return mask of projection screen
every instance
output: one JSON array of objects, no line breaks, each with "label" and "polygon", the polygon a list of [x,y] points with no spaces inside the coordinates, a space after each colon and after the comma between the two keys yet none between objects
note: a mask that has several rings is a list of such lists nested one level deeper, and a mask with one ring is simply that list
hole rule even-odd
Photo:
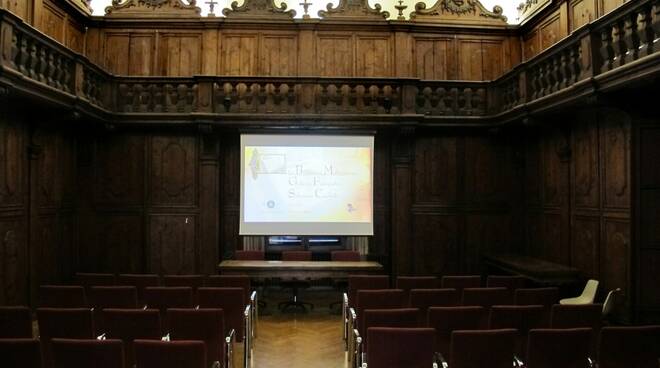
[{"label": "projection screen", "polygon": [[241,160],[240,235],[373,235],[373,164],[374,136],[316,135],[291,135],[243,134],[241,138]]}]

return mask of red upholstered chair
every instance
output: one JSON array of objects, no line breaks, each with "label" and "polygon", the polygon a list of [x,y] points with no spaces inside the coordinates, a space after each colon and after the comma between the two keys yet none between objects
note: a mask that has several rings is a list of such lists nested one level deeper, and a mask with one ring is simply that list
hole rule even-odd
[{"label": "red upholstered chair", "polygon": [[433,329],[429,328],[402,328],[372,327],[367,332],[367,338],[370,342],[371,347],[366,355],[367,363],[369,368],[427,368],[432,366],[434,362],[434,358],[435,334]]},{"label": "red upholstered chair", "polygon": [[361,261],[361,257],[359,252],[357,251],[345,250],[337,250],[335,251],[331,251],[331,261],[355,262]]},{"label": "red upholstered chair", "polygon": [[236,250],[234,255],[234,259],[237,260],[264,260],[265,258],[265,252],[256,250]]},{"label": "red upholstered chair", "polygon": [[243,275],[212,275],[207,277],[204,287],[238,287],[243,289],[244,293],[244,301],[246,302],[250,300],[251,288],[251,284],[250,277]]},{"label": "red upholstered chair", "polygon": [[[284,287],[291,288],[292,290],[292,299],[278,304],[278,308],[284,311],[290,307],[301,308],[302,310],[306,310],[305,306],[309,306],[313,310],[314,304],[298,300],[298,292],[300,288],[308,288],[310,285],[308,281],[295,279],[284,281],[280,284]],[[312,261],[312,251],[282,251],[282,261],[286,262],[289,261]]]},{"label": "red upholstered chair", "polygon": [[45,368],[52,367],[52,354],[51,339],[56,338],[89,339],[96,338],[91,309],[83,308],[38,308],[37,313],[40,339],[42,347]]},{"label": "red upholstered chair", "polygon": [[405,294],[405,299],[409,301],[409,293],[411,289],[432,289],[438,287],[439,281],[435,276],[397,276],[395,284],[395,288],[404,290]]},{"label": "red upholstered chair", "polygon": [[144,291],[146,287],[155,287],[160,286],[160,277],[155,274],[120,274],[117,279],[117,284],[127,286],[135,286],[137,290],[138,304],[142,306],[145,305],[144,296]]},{"label": "red upholstered chair", "polygon": [[525,367],[532,368],[590,368],[589,360],[592,330],[588,328],[579,328],[577,329],[533,329],[529,331],[528,346],[525,362]]},{"label": "red upholstered chair", "polygon": [[34,339],[22,338],[2,338],[0,341],[0,360],[3,368],[42,368],[42,359],[39,340]]},{"label": "red upholstered chair", "polygon": [[103,331],[103,319],[102,310],[106,308],[124,308],[126,309],[137,308],[137,292],[135,286],[94,286],[89,289],[88,296],[89,303],[93,310],[95,326],[98,331]]},{"label": "red upholstered chair", "polygon": [[598,362],[598,368],[655,368],[660,366],[660,326],[656,325],[652,326],[620,327],[603,327],[600,333],[600,339]]},{"label": "red upholstered chair", "polygon": [[57,339],[52,339],[52,345],[54,368],[124,368],[124,354],[122,341],[114,339],[103,340]]},{"label": "red upholstered chair", "polygon": [[160,340],[162,336],[161,331],[161,323],[159,310],[154,309],[105,309],[103,312],[105,331],[105,337],[109,339],[119,339],[123,341],[125,354],[125,367],[132,368],[135,362],[134,357],[133,341],[137,339],[149,339]]},{"label": "red upholstered chair", "polygon": [[145,303],[148,308],[156,309],[160,310],[161,315],[162,331],[164,334],[168,330],[166,316],[166,310],[169,308],[192,308],[194,303],[193,300],[193,289],[190,287],[166,287],[149,287],[145,288]]},{"label": "red upholstered chair", "polygon": [[93,286],[111,286],[116,285],[116,278],[114,274],[106,273],[76,273],[74,279],[75,284],[81,286],[85,287],[86,291],[89,291],[89,288]]},{"label": "red upholstered chair", "polygon": [[25,338],[29,339],[32,338],[32,324],[31,313],[29,308],[21,306],[7,306],[3,307],[0,307],[0,338]]},{"label": "red upholstered chair", "polygon": [[518,357],[523,358],[527,351],[527,337],[530,329],[547,327],[545,320],[545,314],[544,307],[539,305],[536,306],[532,305],[521,306],[509,305],[496,305],[491,307],[490,313],[489,326],[490,329],[497,329],[512,328],[517,330],[514,350]]},{"label": "red upholstered chair", "polygon": [[452,288],[457,289],[461,293],[464,288],[477,288],[481,287],[481,276],[477,275],[469,275],[465,276],[443,276],[441,280],[441,288]]},{"label": "red upholstered chair", "polygon": [[182,340],[196,340],[205,341],[207,352],[207,367],[211,367],[215,362],[219,362],[218,367],[227,367],[226,354],[226,345],[225,338],[227,334],[224,321],[224,313],[222,309],[180,309],[172,308],[167,311],[168,324],[170,328],[169,335],[171,341]]},{"label": "red upholstered chair", "polygon": [[419,310],[415,308],[402,308],[400,309],[367,309],[363,311],[363,326],[364,330],[359,331],[360,336],[362,336],[362,342],[361,346],[364,353],[368,352],[368,346],[367,331],[373,327],[387,327],[410,328],[422,327],[419,318]]},{"label": "red upholstered chair", "polygon": [[349,307],[355,307],[357,299],[357,294],[358,290],[379,289],[388,289],[390,286],[389,276],[383,275],[348,275],[348,287],[347,296]]},{"label": "red upholstered chair", "polygon": [[412,289],[409,293],[409,306],[412,308],[418,308],[420,311],[422,320],[426,321],[427,312],[429,307],[439,307],[460,306],[460,296],[456,289]]},{"label": "red upholstered chair", "polygon": [[244,300],[244,292],[242,288],[230,287],[232,288],[214,288],[204,287],[198,289],[199,305],[200,308],[218,308],[223,309],[224,315],[225,327],[227,331],[236,330],[237,339],[243,341],[245,336],[245,317],[244,313],[247,304]]},{"label": "red upholstered chair", "polygon": [[68,286],[44,285],[39,288],[39,307],[60,308],[83,308],[87,306],[85,291],[84,287],[80,286]]},{"label": "red upholstered chair", "polygon": [[455,330],[475,330],[484,328],[482,322],[486,313],[484,308],[479,306],[460,306],[458,307],[430,307],[428,310],[427,327],[434,328],[436,332],[436,351],[442,354],[445,359],[449,359],[451,337],[451,333]]},{"label": "red upholstered chair", "polygon": [[449,361],[449,367],[454,368],[511,368],[514,361],[514,340],[516,332],[514,329],[500,329],[498,330],[457,330],[452,332],[451,339],[451,349]]},{"label": "red upholstered chair", "polygon": [[364,327],[364,311],[368,309],[398,309],[406,307],[405,292],[400,289],[387,289],[385,290],[359,290],[357,294],[357,301],[355,311],[357,316],[357,320],[352,326],[357,326],[358,331],[367,331]]},{"label": "red upholstered chair", "polygon": [[166,287],[189,287],[193,289],[193,293],[197,288],[204,286],[204,275],[164,275],[162,278],[162,285]]},{"label": "red upholstered chair", "polygon": [[486,308],[489,308],[494,305],[511,305],[512,303],[509,292],[506,288],[465,288],[463,291],[462,304],[466,306],[482,306]]},{"label": "red upholstered chair", "polygon": [[204,342],[200,341],[169,341],[135,340],[135,352],[136,368],[207,368],[206,348]]},{"label": "red upholstered chair", "polygon": [[544,306],[545,322],[549,327],[550,321],[550,317],[551,307],[559,302],[559,289],[555,287],[549,287],[545,288],[529,288],[517,289],[514,293],[514,305],[540,305]]},{"label": "red upholstered chair", "polygon": [[591,328],[595,331],[599,331],[602,323],[602,304],[571,305],[563,305],[557,304],[552,306],[551,313],[551,328],[557,328],[561,329],[586,327]]},{"label": "red upholstered chair", "polygon": [[508,290],[510,297],[510,303],[513,303],[515,291],[520,288],[524,288],[527,283],[527,278],[520,276],[511,276],[489,275],[486,281],[486,287],[490,288],[495,287],[504,287]]}]

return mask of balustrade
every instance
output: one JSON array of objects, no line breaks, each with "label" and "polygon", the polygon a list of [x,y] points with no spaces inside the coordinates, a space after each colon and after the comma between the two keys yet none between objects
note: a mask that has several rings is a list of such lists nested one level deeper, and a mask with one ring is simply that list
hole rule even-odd
[{"label": "balustrade", "polygon": [[186,82],[180,81],[163,82],[162,79],[152,80],[131,80],[125,79],[117,83],[117,108],[118,112],[129,113],[189,113],[197,111],[197,83],[190,81]]},{"label": "balustrade", "polygon": [[427,115],[450,116],[454,115],[459,116],[478,116],[486,114],[486,87],[481,83],[471,83],[468,85],[447,85],[447,83],[420,83],[417,96],[417,113]]}]

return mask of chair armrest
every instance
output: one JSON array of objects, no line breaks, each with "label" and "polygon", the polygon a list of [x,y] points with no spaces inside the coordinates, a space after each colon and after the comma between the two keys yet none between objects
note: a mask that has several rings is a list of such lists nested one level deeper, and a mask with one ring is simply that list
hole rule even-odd
[{"label": "chair armrest", "polygon": [[353,333],[354,349],[350,353],[353,354],[353,358],[354,366],[357,368],[361,367],[365,360],[363,355],[362,338],[359,333],[358,329],[353,329]]},{"label": "chair armrest", "polygon": [[233,359],[233,354],[235,341],[236,339],[235,334],[236,334],[234,329],[231,329],[227,336],[225,338],[225,343],[224,347],[225,351],[225,357],[224,368],[234,368]]},{"label": "chair armrest", "polygon": [[251,305],[247,305],[243,313],[244,317],[244,340],[243,338],[244,346],[244,367],[250,367],[251,351],[252,347],[251,330]]},{"label": "chair armrest", "polygon": [[440,368],[438,367],[444,368],[448,368],[448,364],[443,355],[439,352],[434,352],[434,358],[433,367],[436,368]]},{"label": "chair armrest", "polygon": [[97,340],[106,340],[106,333],[104,333],[96,337]]},{"label": "chair armrest", "polygon": [[163,336],[162,335],[161,341],[167,341],[167,342],[171,341],[170,338],[169,332],[168,334],[167,334]]},{"label": "chair armrest", "polygon": [[[587,357],[588,366],[589,368],[593,368],[597,367],[596,363],[590,358],[592,357]],[[659,368],[660,366],[660,358],[658,362],[659,364]]]},{"label": "chair armrest", "polygon": [[255,289],[250,295],[250,301],[252,314],[251,319],[251,336],[253,339],[256,338],[257,332],[258,306],[258,299],[257,292]]},{"label": "chair armrest", "polygon": [[348,315],[348,297],[347,293],[343,293],[342,314],[342,334],[344,342],[344,346],[345,350],[346,351],[348,347],[347,343],[348,337],[348,319],[347,321]]},{"label": "chair armrest", "polygon": [[523,362],[518,356],[514,354],[513,359],[513,367],[516,367],[521,368],[525,366]]}]

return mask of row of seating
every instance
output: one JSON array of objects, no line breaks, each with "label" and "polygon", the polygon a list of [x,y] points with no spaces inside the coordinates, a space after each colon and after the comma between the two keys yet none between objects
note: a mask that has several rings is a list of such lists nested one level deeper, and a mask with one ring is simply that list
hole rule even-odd
[{"label": "row of seating", "polygon": [[[124,368],[128,367],[145,368],[223,368],[228,366],[218,362],[209,367],[207,346],[204,342],[195,340],[170,341],[148,340],[137,339],[133,343],[135,365],[128,365],[125,361],[125,345],[123,341],[118,339],[95,340],[69,339],[52,339],[52,361],[50,366],[56,368]],[[0,354],[3,360],[3,367],[12,368],[44,368],[39,339],[0,339]]]},{"label": "row of seating", "polygon": [[515,353],[515,338],[518,332],[514,329],[476,330],[457,330],[451,333],[449,355],[437,354],[434,349],[435,330],[430,328],[372,327],[367,333],[373,347],[366,353],[366,361],[355,367],[368,368],[427,368],[433,366],[439,366],[451,368],[508,368],[513,367],[540,368],[587,368],[591,367],[606,368],[648,368],[657,367],[660,363],[660,326],[642,326],[638,327],[604,327],[599,334],[598,360],[594,360],[590,348],[592,337],[592,330],[588,328],[562,329],[531,329],[528,334],[529,343],[522,360]]}]

